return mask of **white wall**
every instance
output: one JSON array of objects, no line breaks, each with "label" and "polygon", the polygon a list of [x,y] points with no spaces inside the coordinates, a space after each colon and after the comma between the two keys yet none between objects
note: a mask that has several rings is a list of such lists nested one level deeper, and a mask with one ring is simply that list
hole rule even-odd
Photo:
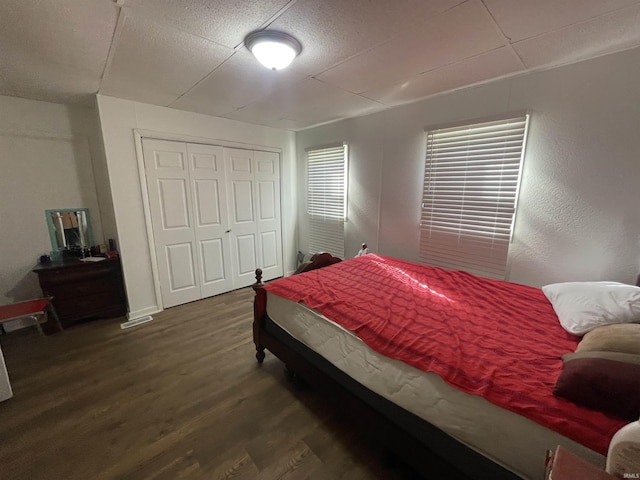
[{"label": "white wall", "polygon": [[117,229],[117,236],[122,262],[129,306],[129,317],[133,319],[156,312],[160,309],[157,300],[152,267],[152,258],[144,215],[143,200],[134,133],[136,129],[151,137],[188,140],[217,144],[241,146],[248,148],[268,148],[281,150],[283,239],[284,269],[289,272],[295,269],[296,232],[296,167],[293,159],[294,147],[294,136],[293,132],[264,127],[198,114],[99,95],[97,100]]},{"label": "white wall", "polygon": [[[420,208],[425,150],[424,128],[433,125],[528,109],[532,112],[514,240],[509,253],[510,281],[538,286],[554,281],[610,279],[633,283],[640,268],[640,149],[638,145],[640,114],[640,48],[572,65],[469,88],[367,116],[298,132],[296,139],[301,203],[305,202],[304,175],[304,148],[345,140],[350,144],[350,183],[346,249],[347,255],[355,255],[361,242],[368,242],[372,251],[418,261]],[[305,215],[302,205],[299,214],[301,249],[307,247],[304,235]]]},{"label": "white wall", "polygon": [[93,227],[93,237],[96,242],[103,242],[102,222],[93,170],[92,160],[101,158],[102,152],[95,110],[61,105],[17,98],[0,96],[0,226],[0,304],[42,296],[35,274],[31,272],[40,255],[48,253],[52,250],[44,213],[45,209],[85,207],[89,208]]}]

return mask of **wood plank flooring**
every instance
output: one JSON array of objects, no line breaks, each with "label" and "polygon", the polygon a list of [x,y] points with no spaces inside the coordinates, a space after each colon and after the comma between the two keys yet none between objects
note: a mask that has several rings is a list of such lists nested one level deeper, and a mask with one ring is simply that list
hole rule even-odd
[{"label": "wood plank flooring", "polygon": [[167,310],[155,316],[155,321],[126,330],[118,328],[123,318],[98,320],[78,325],[54,336],[42,337],[33,329],[2,335],[0,340],[15,397],[0,404],[0,480],[25,479],[264,479],[407,479],[415,476],[402,466],[383,462],[382,452],[351,428],[345,419],[310,389],[297,389],[286,379],[282,363],[269,352],[262,367],[255,362],[251,331],[253,290],[244,289]]}]

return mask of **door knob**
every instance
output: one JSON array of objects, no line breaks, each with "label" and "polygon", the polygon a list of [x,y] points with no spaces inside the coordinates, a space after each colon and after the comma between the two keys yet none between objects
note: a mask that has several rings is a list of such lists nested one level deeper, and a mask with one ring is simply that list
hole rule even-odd
[{"label": "door knob", "polygon": [[231,229],[228,229],[228,231],[227,229],[225,233],[230,233],[231,231]]}]

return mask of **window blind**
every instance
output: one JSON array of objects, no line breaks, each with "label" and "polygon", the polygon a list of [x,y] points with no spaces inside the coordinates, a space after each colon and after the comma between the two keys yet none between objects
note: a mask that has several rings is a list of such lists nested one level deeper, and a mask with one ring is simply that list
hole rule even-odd
[{"label": "window blind", "polygon": [[519,117],[427,131],[427,146],[420,228],[420,258],[431,265],[452,269],[459,269],[490,278],[505,279],[507,258],[515,213],[528,120],[528,114]]},{"label": "window blind", "polygon": [[340,145],[330,147],[311,149],[307,151],[307,212],[309,220],[308,242],[311,253],[325,251],[344,259],[344,222],[346,218],[347,170],[347,145]]}]

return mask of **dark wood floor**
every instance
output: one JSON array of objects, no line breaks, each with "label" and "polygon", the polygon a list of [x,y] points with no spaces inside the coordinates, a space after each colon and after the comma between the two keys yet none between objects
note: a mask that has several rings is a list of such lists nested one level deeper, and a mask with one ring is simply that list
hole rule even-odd
[{"label": "dark wood floor", "polygon": [[155,321],[126,330],[118,328],[123,319],[99,320],[82,324],[50,337],[40,337],[34,329],[0,336],[0,340],[15,396],[0,404],[0,479],[86,479],[109,478],[156,479],[202,478],[211,479],[406,479],[414,476],[401,466],[384,462],[382,452],[350,427],[349,422],[311,390],[295,388],[286,378],[281,361],[269,354],[261,367],[256,364],[251,336],[252,290],[246,289],[170,309],[155,316]]}]

